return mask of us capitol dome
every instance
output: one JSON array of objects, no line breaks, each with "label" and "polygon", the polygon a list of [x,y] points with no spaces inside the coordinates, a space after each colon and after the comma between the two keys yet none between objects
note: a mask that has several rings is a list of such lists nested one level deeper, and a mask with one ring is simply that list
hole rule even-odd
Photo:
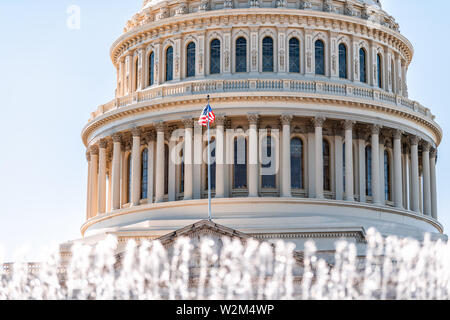
[{"label": "us capitol dome", "polygon": [[84,242],[94,242],[108,234],[118,235],[119,241],[155,239],[196,224],[208,217],[207,150],[206,129],[196,123],[209,95],[216,119],[211,129],[211,167],[213,223],[203,225],[216,232],[243,234],[265,241],[287,240],[295,243],[300,251],[308,238],[315,241],[319,251],[325,253],[333,250],[335,241],[342,238],[355,243],[362,252],[367,231],[373,226],[384,236],[392,235],[422,239],[427,232],[435,239],[446,239],[437,213],[436,170],[437,150],[442,138],[442,131],[429,109],[408,98],[407,75],[413,55],[413,46],[401,33],[395,19],[384,11],[378,0],[313,0],[309,1],[217,0],[145,0],[140,11],[127,22],[123,34],[111,45],[110,56],[118,74],[115,98],[95,110],[81,133],[88,161],[87,216],[81,230]]}]

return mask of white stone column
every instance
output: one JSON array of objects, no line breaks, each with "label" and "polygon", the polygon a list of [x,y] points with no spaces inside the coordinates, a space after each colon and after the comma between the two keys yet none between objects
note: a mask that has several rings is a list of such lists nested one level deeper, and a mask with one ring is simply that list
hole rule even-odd
[{"label": "white stone column", "polygon": [[324,183],[323,170],[324,172],[323,163],[323,125],[326,119],[321,117],[317,117],[313,119],[313,123],[315,128],[315,195],[317,199],[324,199]]},{"label": "white stone column", "polygon": [[141,186],[141,153],[140,149],[141,145],[141,132],[140,128],[134,128],[132,131],[132,139],[131,172],[132,177],[131,186],[131,200],[130,202],[132,206],[139,206],[140,202]]},{"label": "white stone column", "polygon": [[345,200],[354,202],[354,181],[353,158],[353,131],[354,121],[347,120],[344,124],[345,134]]},{"label": "white stone column", "polygon": [[411,138],[411,185],[411,195],[412,201],[411,206],[411,210],[418,213],[420,212],[419,186],[419,168],[418,149],[418,145],[419,139],[416,135]]},{"label": "white stone column", "polygon": [[379,140],[380,126],[376,125],[372,125],[372,130],[371,144],[372,150],[372,192],[373,204],[381,205],[380,182],[380,173],[379,144]]},{"label": "white stone column", "polygon": [[259,116],[255,114],[250,114],[252,115],[248,115],[248,120],[250,125],[249,130],[249,156],[248,154],[249,162],[248,166],[249,174],[248,189],[249,193],[249,197],[258,197],[259,173],[258,154],[258,141],[259,143],[258,134],[258,122]]},{"label": "white stone column", "polygon": [[126,76],[126,81],[127,89],[126,93],[127,95],[132,94],[133,73],[132,71],[133,69],[133,58],[134,52],[132,52],[130,51],[127,56],[126,65],[127,65]]},{"label": "white stone column", "polygon": [[432,216],[431,193],[431,188],[430,165],[430,147],[429,143],[423,143],[422,155],[423,177],[423,209],[424,214],[428,216]]},{"label": "white stone column", "polygon": [[379,156],[380,172],[379,170],[380,176],[380,183],[379,181],[380,189],[380,196],[381,204],[384,205],[386,204],[385,195],[385,171],[384,158],[385,144],[386,140],[384,136],[380,134],[379,139]]},{"label": "white stone column", "polygon": [[291,115],[284,115],[281,117],[282,129],[282,144],[281,148],[282,152],[282,164],[281,168],[282,176],[281,180],[282,184],[281,193],[282,197],[292,197],[291,186],[291,152],[290,148],[291,136],[291,122],[293,118]]},{"label": "white stone column", "polygon": [[112,210],[116,210],[120,209],[120,175],[121,151],[122,147],[121,142],[121,136],[118,132],[112,135],[113,141],[113,149],[112,172]]},{"label": "white stone column", "polygon": [[157,133],[156,157],[156,163],[155,196],[155,202],[158,203],[163,202],[164,198],[164,186],[165,164],[165,137],[164,130],[165,128],[164,123],[159,123],[155,125]]},{"label": "white stone column", "polygon": [[106,153],[107,141],[103,139],[99,143],[99,165],[98,188],[98,214],[102,214],[106,212],[106,157]]},{"label": "white stone column", "polygon": [[176,146],[177,142],[172,139],[171,139],[173,132],[178,128],[174,127],[170,127],[168,131],[168,135],[167,139],[169,142],[169,157],[168,162],[169,160],[168,168],[169,172],[168,173],[168,201],[176,201],[176,164],[174,160],[176,159],[175,154]]},{"label": "white stone column", "polygon": [[366,190],[366,142],[368,138],[368,131],[360,130],[358,134],[359,135],[358,144],[358,149],[359,171],[358,175],[359,177],[359,201],[362,203],[367,203]]},{"label": "white stone column", "polygon": [[339,126],[335,128],[335,140],[334,145],[335,149],[334,153],[335,157],[335,192],[336,196],[335,199],[340,201],[344,199],[344,165],[343,161],[344,153],[343,147],[344,143],[343,135],[343,131]]},{"label": "white stone column", "polygon": [[215,137],[216,144],[215,150],[216,166],[216,191],[215,198],[225,198],[225,148],[224,131],[224,127],[226,119],[225,117],[216,117],[216,139]]},{"label": "white stone column", "polygon": [[92,165],[90,153],[89,149],[86,153],[86,157],[88,164],[88,172],[87,187],[87,191],[86,210],[86,220],[89,220],[90,218],[91,202],[91,194],[92,187],[91,185]]},{"label": "white stone column", "polygon": [[437,191],[436,182],[437,184],[436,177],[436,163],[437,153],[436,149],[433,149],[430,154],[430,177],[431,199],[431,214],[434,219],[438,219],[437,210]]},{"label": "white stone column", "polygon": [[148,133],[147,138],[148,160],[148,175],[147,180],[148,178],[147,185],[147,200],[149,204],[153,203],[154,191],[154,177],[155,155],[155,144],[156,136],[155,132],[152,131]]},{"label": "white stone column", "polygon": [[99,151],[98,146],[92,146],[90,150],[91,154],[91,162],[92,167],[91,176],[92,195],[91,202],[91,209],[90,214],[91,218],[96,216],[98,212],[98,169]]},{"label": "white stone column", "polygon": [[201,190],[202,172],[201,167],[202,169],[203,157],[203,127],[200,125],[195,120],[194,125],[194,156],[193,179],[193,199],[201,199]]},{"label": "white stone column", "polygon": [[399,208],[403,208],[403,193],[402,186],[403,188],[402,167],[402,147],[401,142],[402,132],[397,129],[394,133],[394,149],[393,153],[394,167],[394,197],[395,207]]},{"label": "white stone column", "polygon": [[184,119],[183,123],[185,127],[184,144],[184,171],[185,169],[184,176],[184,200],[192,200],[193,198],[193,138],[193,123],[194,123],[192,119]]}]

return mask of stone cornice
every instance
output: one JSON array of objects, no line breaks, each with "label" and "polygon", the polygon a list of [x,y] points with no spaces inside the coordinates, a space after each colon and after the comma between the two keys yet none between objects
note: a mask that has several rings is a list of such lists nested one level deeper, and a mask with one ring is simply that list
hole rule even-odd
[{"label": "stone cornice", "polygon": [[130,49],[135,49],[144,43],[149,43],[154,39],[158,39],[168,37],[182,30],[186,32],[207,29],[213,25],[221,24],[227,27],[232,20],[234,26],[245,27],[255,23],[259,20],[264,20],[264,25],[275,27],[289,22],[291,28],[315,28],[319,30],[336,32],[355,35],[362,38],[379,41],[384,45],[393,47],[400,51],[409,65],[413,56],[413,46],[403,35],[387,27],[360,18],[333,13],[316,11],[278,8],[248,8],[246,9],[230,9],[191,13],[148,23],[125,33],[114,42],[110,51],[111,58],[115,66],[123,53]]},{"label": "stone cornice", "polygon": [[[381,102],[375,102],[371,103],[364,99],[335,96],[325,97],[323,95],[299,93],[294,95],[289,92],[260,92],[258,96],[238,95],[231,93],[211,98],[211,103],[226,102],[255,101],[272,101],[295,102],[299,103],[303,102],[329,104],[342,105],[365,110],[371,110],[396,116],[414,121],[418,124],[428,128],[435,133],[437,139],[436,144],[439,145],[442,138],[442,129],[434,122],[429,121],[421,116],[413,113],[400,110],[394,107],[390,107],[386,104]],[[95,120],[86,125],[82,132],[82,139],[85,145],[87,145],[88,136],[95,130],[111,122],[124,118],[145,112],[154,111],[161,109],[175,108],[183,105],[196,104],[201,104],[205,101],[203,95],[196,96],[186,96],[179,98],[149,101],[144,102],[131,105],[123,109],[119,108],[112,112],[96,118]]]}]

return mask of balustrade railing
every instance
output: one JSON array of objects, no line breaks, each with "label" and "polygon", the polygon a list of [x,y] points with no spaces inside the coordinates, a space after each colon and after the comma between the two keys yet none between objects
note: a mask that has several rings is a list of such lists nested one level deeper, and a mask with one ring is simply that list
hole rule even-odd
[{"label": "balustrade railing", "polygon": [[216,80],[183,82],[175,84],[167,84],[146,89],[127,96],[117,98],[104,105],[99,106],[97,110],[91,114],[90,121],[113,110],[136,103],[149,101],[160,98],[167,97],[194,94],[200,94],[226,92],[253,91],[285,91],[324,94],[354,97],[368,100],[379,101],[396,106],[404,107],[420,114],[433,120],[434,116],[429,112],[431,111],[416,102],[400,96],[381,90],[353,85],[341,84],[322,81],[304,80],[248,79],[237,79],[233,80]]}]

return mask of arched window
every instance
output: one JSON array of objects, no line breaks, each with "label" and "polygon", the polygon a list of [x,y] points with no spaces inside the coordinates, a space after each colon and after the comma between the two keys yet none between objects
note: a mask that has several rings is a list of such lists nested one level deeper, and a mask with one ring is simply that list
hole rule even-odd
[{"label": "arched window", "polygon": [[164,194],[167,195],[168,193],[168,189],[169,171],[169,148],[167,144],[165,144],[164,149],[164,160],[165,158],[164,165]]},{"label": "arched window", "polygon": [[325,75],[325,46],[323,41],[318,39],[315,43],[315,73],[318,75]]},{"label": "arched window", "polygon": [[236,72],[247,72],[247,40],[243,37],[241,37],[236,40],[236,57],[235,61],[236,67]]},{"label": "arched window", "polygon": [[377,69],[378,87],[381,88],[382,88],[382,58],[380,54],[378,54],[377,57]]},{"label": "arched window", "polygon": [[245,137],[239,136],[234,139],[234,161],[233,184],[233,189],[243,189],[247,188],[247,141]]},{"label": "arched window", "polygon": [[193,77],[195,76],[195,72],[196,58],[195,59],[196,53],[196,46],[194,42],[190,42],[187,47],[186,58],[186,77]]},{"label": "arched window", "polygon": [[184,192],[185,171],[184,153],[184,149],[183,149],[181,150],[180,151],[180,156],[181,162],[179,168],[180,169],[179,174],[179,192],[182,193]]},{"label": "arched window", "polygon": [[331,162],[330,151],[330,147],[329,143],[325,138],[323,141],[323,186],[325,191],[331,191],[331,165],[330,160]]},{"label": "arched window", "polygon": [[136,91],[138,90],[139,74],[139,58],[137,58],[135,62],[135,68],[134,73],[135,77],[134,82],[134,91]]},{"label": "arched window", "polygon": [[387,201],[391,201],[392,197],[391,198],[392,192],[391,194],[392,189],[391,187],[390,178],[391,172],[389,155],[388,151],[385,150],[384,155],[384,175],[385,195],[385,200]]},{"label": "arched window", "polygon": [[267,169],[268,173],[272,173],[272,168],[276,166],[273,162],[274,151],[273,138],[269,133],[266,137],[262,142],[262,155],[263,157],[261,167],[263,168],[262,172],[263,174],[261,178],[261,187],[265,189],[276,189],[276,177],[275,173],[271,174],[265,174],[264,169]]},{"label": "arched window", "polygon": [[262,46],[262,53],[263,57],[262,62],[263,72],[272,72],[274,71],[274,67],[273,40],[271,37],[266,37],[263,39]]},{"label": "arched window", "polygon": [[170,81],[173,80],[173,48],[171,45],[166,51],[166,75],[165,79],[166,81]]},{"label": "arched window", "polygon": [[[211,190],[215,190],[216,188],[216,161],[212,161],[215,159],[216,153],[216,149],[215,136],[211,138],[210,146],[210,150],[211,154],[210,153],[211,159],[210,169],[211,175]],[[208,190],[208,166],[206,162],[205,171],[206,171],[205,176],[206,180],[205,181],[205,190]],[[207,145],[206,143],[206,147],[207,149]]]},{"label": "arched window", "polygon": [[149,66],[149,86],[152,86],[154,83],[154,52],[150,52],[152,53],[149,56],[149,62],[148,60]]},{"label": "arched window", "polygon": [[303,170],[303,141],[299,138],[293,138],[290,143],[291,165],[291,189],[304,189]]},{"label": "arched window", "polygon": [[296,38],[291,38],[289,41],[289,72],[294,73],[300,73],[300,41]]},{"label": "arched window", "polygon": [[366,195],[368,196],[372,196],[372,151],[371,146],[367,146],[365,151],[366,161],[365,171],[366,173]]},{"label": "arched window", "polygon": [[141,199],[147,199],[148,195],[148,164],[149,166],[148,159],[148,149],[146,148],[142,151],[141,160],[142,158],[141,177]]},{"label": "arched window", "polygon": [[359,52],[360,58],[360,82],[367,83],[366,64],[366,53],[365,49],[361,48]]},{"label": "arched window", "polygon": [[345,79],[349,78],[348,77],[347,66],[347,48],[345,44],[341,43],[339,46],[339,77]]},{"label": "arched window", "polygon": [[127,158],[127,162],[126,160],[127,166],[127,203],[130,203],[131,201],[131,184],[132,178],[131,157],[131,153],[130,153]]},{"label": "arched window", "polygon": [[210,48],[210,74],[216,74],[220,73],[220,61],[221,55],[220,50],[221,52],[221,45],[220,40],[216,39],[215,39],[211,41]]}]

